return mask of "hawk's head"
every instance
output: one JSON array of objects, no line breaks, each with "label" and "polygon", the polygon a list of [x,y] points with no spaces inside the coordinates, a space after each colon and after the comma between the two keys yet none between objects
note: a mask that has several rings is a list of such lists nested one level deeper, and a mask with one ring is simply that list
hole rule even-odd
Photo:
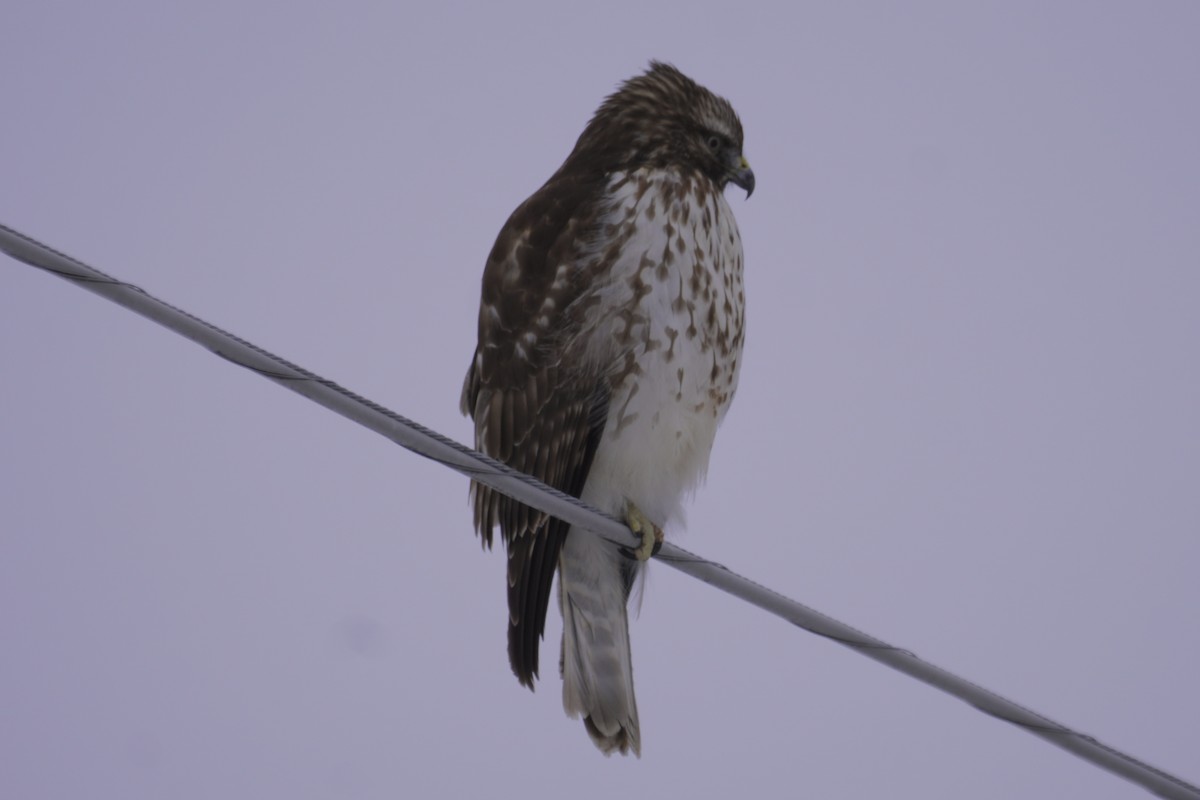
[{"label": "hawk's head", "polygon": [[707,176],[722,190],[730,182],[752,193],[755,183],[754,174],[743,154],[743,130],[740,120],[729,102],[696,83],[671,65],[653,61],[646,72],[624,82],[599,108],[579,139],[570,160],[585,160],[608,169],[635,169],[642,166],[680,167],[691,168]]}]

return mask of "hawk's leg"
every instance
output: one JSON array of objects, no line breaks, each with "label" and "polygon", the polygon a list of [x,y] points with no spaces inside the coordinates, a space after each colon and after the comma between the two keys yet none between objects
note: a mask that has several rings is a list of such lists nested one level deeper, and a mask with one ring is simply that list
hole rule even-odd
[{"label": "hawk's leg", "polygon": [[663,530],[655,524],[632,502],[628,502],[625,511],[625,521],[634,533],[640,534],[642,539],[641,544],[632,552],[638,561],[646,561],[660,550],[664,539]]}]

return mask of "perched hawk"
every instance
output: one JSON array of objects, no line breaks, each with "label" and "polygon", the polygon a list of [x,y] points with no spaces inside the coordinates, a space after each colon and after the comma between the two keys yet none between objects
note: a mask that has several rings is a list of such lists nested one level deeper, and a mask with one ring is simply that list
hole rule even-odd
[{"label": "perched hawk", "polygon": [[475,446],[499,460],[625,520],[644,542],[631,553],[475,483],[472,487],[476,529],[487,546],[498,524],[508,551],[509,659],[519,681],[532,689],[554,574],[557,568],[564,631],[560,664],[565,712],[582,720],[601,751],[641,754],[626,606],[639,569],[662,537],[662,527],[679,513],[684,494],[702,480],[715,434],[736,389],[744,328],[743,256],[739,232],[722,190],[731,182],[751,193],[756,179],[742,153],[743,128],[731,105],[667,64],[652,62],[646,72],[627,81],[600,106],[558,172],[511,214],[490,253],[483,276],[477,347],[466,377],[460,405],[475,422]]}]

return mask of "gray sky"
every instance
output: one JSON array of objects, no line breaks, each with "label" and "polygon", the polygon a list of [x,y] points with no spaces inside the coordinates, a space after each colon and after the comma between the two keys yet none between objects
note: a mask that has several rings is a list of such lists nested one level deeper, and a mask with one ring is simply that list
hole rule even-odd
[{"label": "gray sky", "polygon": [[[716,4],[405,8],[399,5],[17,2],[6,5],[0,64],[0,219],[464,442],[470,431],[456,404],[472,347],[482,261],[507,214],[558,166],[602,96],[653,58],[671,61],[736,105],[759,184],[751,202],[731,194],[747,251],[748,339],[739,395],[717,441],[709,476],[675,541],[1143,758],[1200,781],[1200,580],[1200,108],[1200,6],[1190,2],[813,3],[788,10]],[[503,556],[482,553],[471,531],[465,481],[84,291],[0,258],[0,796],[16,798],[383,798],[521,793],[533,797],[728,796],[1141,797],[1139,789],[945,696],[658,565],[632,633],[645,753],[641,761],[603,758],[561,710],[557,612],[552,612],[539,691],[520,689],[506,664]]]}]

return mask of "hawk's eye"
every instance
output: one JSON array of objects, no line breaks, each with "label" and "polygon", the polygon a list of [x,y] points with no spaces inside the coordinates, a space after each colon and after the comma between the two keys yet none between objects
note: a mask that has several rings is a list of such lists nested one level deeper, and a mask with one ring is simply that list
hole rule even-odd
[{"label": "hawk's eye", "polygon": [[707,140],[708,147],[714,152],[720,149],[722,143],[720,137],[716,135],[711,135]]}]

